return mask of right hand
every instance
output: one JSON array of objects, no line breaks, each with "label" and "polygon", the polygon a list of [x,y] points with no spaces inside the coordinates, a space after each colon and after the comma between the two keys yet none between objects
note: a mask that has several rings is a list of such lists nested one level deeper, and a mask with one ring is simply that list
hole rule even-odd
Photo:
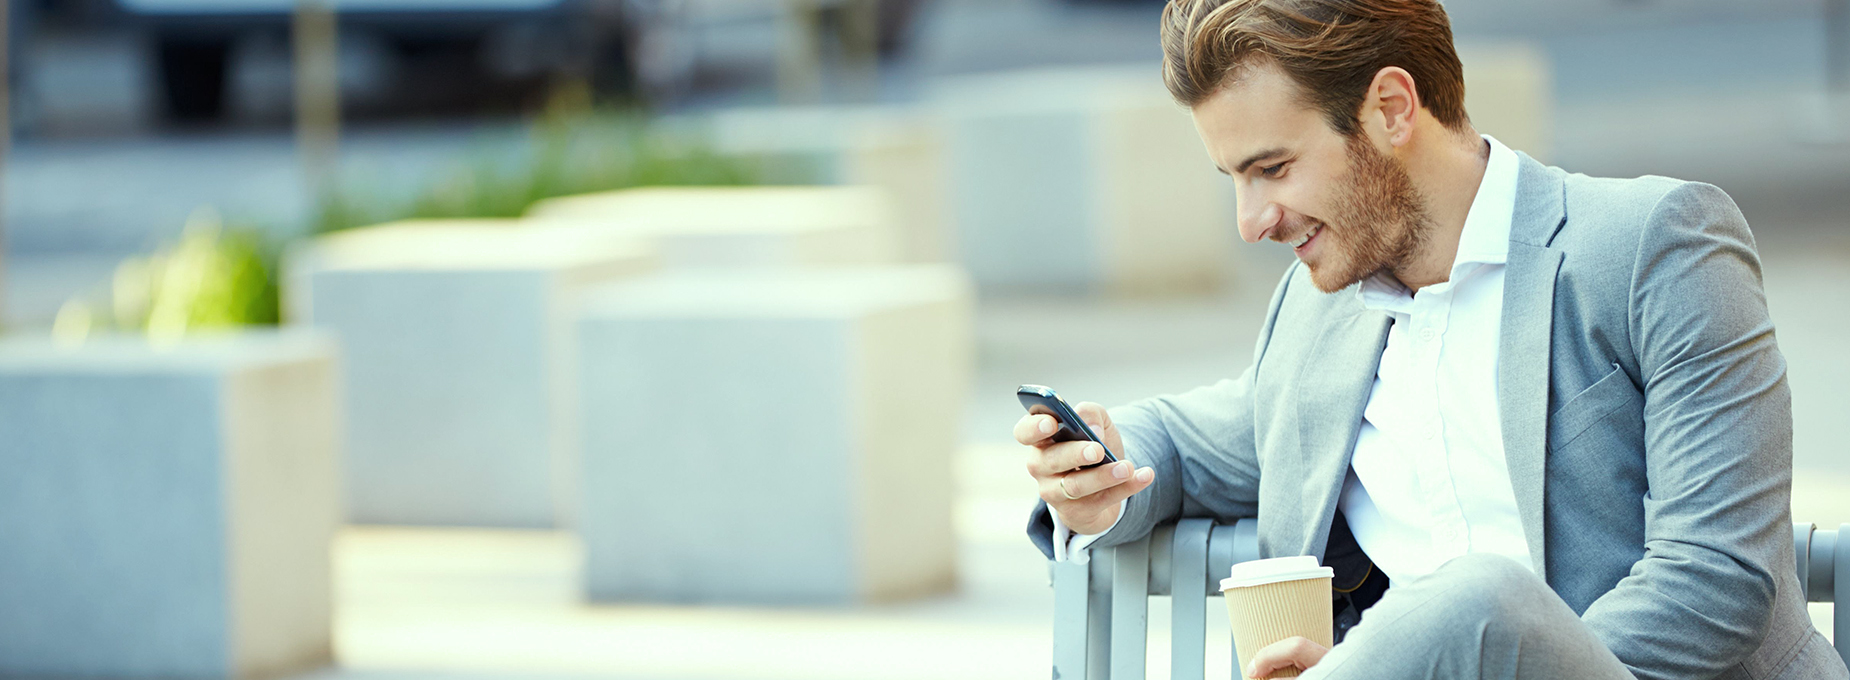
[{"label": "right hand", "polygon": [[1104,532],[1115,524],[1121,511],[1122,501],[1148,487],[1154,481],[1154,469],[1147,467],[1137,469],[1122,445],[1122,439],[1103,407],[1095,403],[1085,402],[1073,407],[1079,416],[1119,458],[1118,462],[1085,470],[1077,468],[1102,460],[1104,451],[1096,442],[1080,441],[1054,443],[1051,438],[1058,429],[1057,421],[1050,415],[1030,414],[1022,418],[1014,428],[1015,440],[1030,448],[1025,467],[1038,483],[1040,496],[1058,515],[1062,523],[1077,534],[1095,534]]}]

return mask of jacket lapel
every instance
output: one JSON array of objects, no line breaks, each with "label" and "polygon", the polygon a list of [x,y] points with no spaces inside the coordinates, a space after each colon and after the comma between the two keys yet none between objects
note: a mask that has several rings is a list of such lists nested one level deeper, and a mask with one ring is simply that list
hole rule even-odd
[{"label": "jacket lapel", "polygon": [[1546,167],[1522,154],[1506,270],[1498,358],[1498,395],[1506,462],[1535,573],[1546,580],[1544,531],[1546,442],[1549,395],[1554,288],[1563,254],[1547,246],[1564,222],[1564,184],[1558,172]]},{"label": "jacket lapel", "polygon": [[[1335,317],[1323,331],[1297,379],[1299,458],[1292,467],[1298,471],[1287,478],[1302,480],[1298,493],[1303,502],[1286,505],[1306,515],[1286,518],[1280,526],[1309,528],[1310,533],[1287,532],[1304,536],[1305,544],[1287,547],[1279,554],[1314,555],[1322,559],[1335,510],[1387,338],[1391,318],[1384,312],[1364,309],[1357,303],[1353,315]],[[1347,289],[1338,294],[1354,296],[1354,289]]]}]

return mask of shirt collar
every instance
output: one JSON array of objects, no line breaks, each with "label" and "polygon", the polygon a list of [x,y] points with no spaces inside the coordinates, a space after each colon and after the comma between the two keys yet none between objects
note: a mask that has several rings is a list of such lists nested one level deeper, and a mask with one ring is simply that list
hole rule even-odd
[{"label": "shirt collar", "polygon": [[[1489,156],[1484,174],[1467,215],[1448,282],[1454,282],[1479,265],[1506,265],[1513,217],[1519,163],[1516,153],[1489,135],[1481,135],[1489,147]],[[1394,308],[1394,303],[1409,298],[1413,293],[1386,271],[1367,278],[1358,289],[1358,296],[1366,307],[1373,309]]]},{"label": "shirt collar", "polygon": [[1518,172],[1518,159],[1514,152],[1489,135],[1482,135],[1489,146],[1490,152],[1485,172],[1466,219],[1454,264],[1454,272],[1462,264],[1506,264],[1514,212]]}]

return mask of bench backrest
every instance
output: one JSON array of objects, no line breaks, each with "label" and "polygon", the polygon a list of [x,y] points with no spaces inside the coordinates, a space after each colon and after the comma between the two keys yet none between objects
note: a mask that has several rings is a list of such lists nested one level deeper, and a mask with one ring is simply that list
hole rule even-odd
[{"label": "bench backrest", "polygon": [[[1140,680],[1145,674],[1149,596],[1172,595],[1171,678],[1205,678],[1208,598],[1218,596],[1218,580],[1236,563],[1258,558],[1257,521],[1248,519],[1221,526],[1208,519],[1186,519],[1159,527],[1146,538],[1111,548],[1093,550],[1088,563],[1050,562],[1055,601],[1053,663],[1055,680]],[[1850,523],[1835,530],[1818,530],[1810,523],[1793,525],[1798,578],[1809,602],[1833,602],[1850,594]],[[1833,607],[1833,633],[1850,630],[1850,609]],[[1836,648],[1850,665],[1850,643],[1836,635]]]}]

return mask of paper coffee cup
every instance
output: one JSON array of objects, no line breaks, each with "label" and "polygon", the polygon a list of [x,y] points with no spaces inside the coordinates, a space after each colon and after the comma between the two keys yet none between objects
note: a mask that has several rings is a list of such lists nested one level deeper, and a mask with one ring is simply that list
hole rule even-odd
[{"label": "paper coffee cup", "polygon": [[[1240,665],[1237,671],[1242,678],[1255,653],[1268,645],[1295,636],[1301,636],[1326,647],[1333,647],[1331,584],[1333,569],[1319,565],[1316,557],[1299,556],[1250,561],[1233,565],[1230,577],[1220,583],[1227,604]],[[1282,669],[1269,677],[1298,677],[1297,669]]]}]

